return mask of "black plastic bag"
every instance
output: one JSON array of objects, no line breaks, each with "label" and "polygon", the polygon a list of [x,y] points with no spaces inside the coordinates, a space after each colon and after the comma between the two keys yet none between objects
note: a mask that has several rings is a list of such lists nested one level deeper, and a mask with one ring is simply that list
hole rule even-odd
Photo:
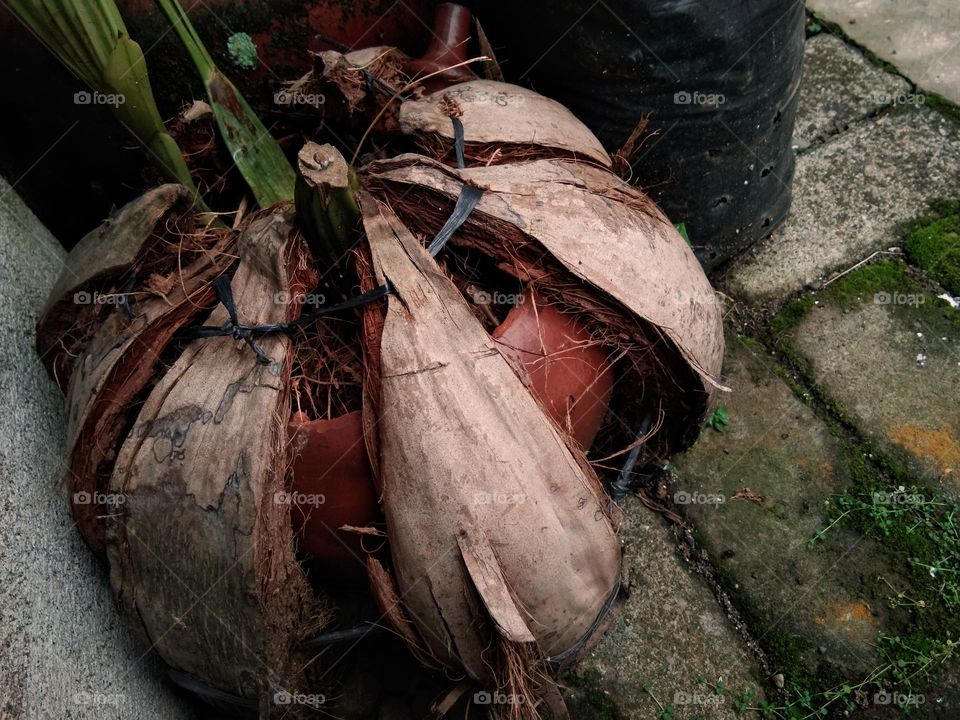
[{"label": "black plastic bag", "polygon": [[802,65],[804,6],[797,0],[760,0],[732,3],[715,0],[609,0],[593,3],[571,0],[527,0],[523,3],[476,2],[475,10],[497,52],[507,80],[527,84],[567,105],[591,128],[610,151],[617,151],[643,116],[650,115],[647,130],[632,161],[633,181],[646,189],[675,223],[683,222],[699,259],[710,270],[773,230],[788,212],[794,163],[791,141]]}]

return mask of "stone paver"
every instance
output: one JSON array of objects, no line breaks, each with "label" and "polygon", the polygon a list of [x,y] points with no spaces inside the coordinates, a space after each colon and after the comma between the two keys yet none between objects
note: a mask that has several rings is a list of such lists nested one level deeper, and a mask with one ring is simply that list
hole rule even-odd
[{"label": "stone paver", "polygon": [[960,103],[960,5],[954,0],[914,0],[910,3],[899,0],[807,0],[807,7],[840,26],[845,33],[880,57],[894,65],[914,83],[924,90],[937,92],[955,103]]},{"label": "stone paver", "polygon": [[[792,343],[809,362],[814,381],[847,411],[866,435],[889,447],[897,448],[915,472],[940,485],[942,492],[960,498],[960,330],[930,308],[936,302],[934,295],[908,294],[892,288],[874,297],[865,297],[860,308],[845,310],[827,302],[811,309],[797,327]],[[894,303],[897,299],[917,301],[919,297],[927,307]]]},{"label": "stone paver", "polygon": [[[611,704],[624,720],[657,718],[658,702],[665,708],[673,704],[680,717],[702,717],[706,720],[734,718],[733,699],[738,688],[759,687],[758,670],[750,653],[727,620],[710,589],[677,555],[674,538],[662,519],[633,498],[628,498],[624,506],[627,512],[626,554],[631,594],[612,626],[594,649],[581,662],[569,694],[570,716],[586,720],[612,717]],[[717,695],[712,688],[722,678],[726,692]],[[753,717],[748,713],[737,717]]]},{"label": "stone paver", "polygon": [[878,545],[844,528],[835,528],[821,545],[808,543],[824,525],[825,502],[850,484],[842,445],[773,371],[765,355],[730,337],[724,376],[733,391],[725,400],[731,423],[724,433],[707,430],[694,447],[674,460],[679,480],[671,490],[676,506],[693,524],[736,602],[744,609],[754,637],[766,647],[789,656],[796,667],[779,667],[789,684],[792,673],[806,672],[833,677],[837,671],[850,681],[868,674],[877,661],[874,645],[877,631],[894,623],[885,600],[890,588],[880,578],[898,587],[901,581]]},{"label": "stone paver", "polygon": [[0,435],[5,443],[0,453],[0,717],[33,718],[134,718],[173,720],[194,717],[190,707],[172,689],[158,663],[119,621],[104,569],[95,560],[73,526],[60,473],[65,423],[62,397],[38,361],[34,345],[34,328],[37,312],[59,273],[63,251],[5,181],[0,177],[0,354],[0,398],[6,411],[0,415]]},{"label": "stone paver", "polygon": [[858,51],[836,36],[824,32],[809,39],[805,45],[804,74],[801,86],[793,142],[795,150],[803,151],[816,141],[844,131],[883,106],[905,99],[910,89],[909,83],[899,76],[886,72],[872,64]]},{"label": "stone paver", "polygon": [[732,294],[751,300],[787,295],[821,279],[830,272],[853,264],[873,251],[895,245],[900,239],[900,225],[925,212],[932,201],[956,196],[960,182],[960,128],[930,108],[908,109],[869,120],[798,157],[791,212],[780,230],[747,254],[725,279]]}]

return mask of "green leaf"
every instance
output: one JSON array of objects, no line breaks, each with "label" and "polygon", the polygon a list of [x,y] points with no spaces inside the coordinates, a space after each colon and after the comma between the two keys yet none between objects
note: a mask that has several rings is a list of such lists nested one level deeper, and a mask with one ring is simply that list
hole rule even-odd
[{"label": "green leaf", "polygon": [[199,37],[189,18],[177,0],[155,0],[167,17],[191,58],[205,85],[209,82],[215,68],[215,64]]},{"label": "green leaf", "polygon": [[296,174],[279,145],[231,82],[215,68],[207,87],[212,109],[220,132],[234,162],[250,188],[258,204],[263,208],[282,200],[293,200],[296,180]]},{"label": "green leaf", "polygon": [[111,90],[113,94],[120,96],[121,102],[114,110],[126,126],[138,136],[148,141],[156,132],[166,132],[155,103],[146,69],[146,65],[140,46],[126,36],[121,36],[115,44],[103,69],[103,84]]},{"label": "green leaf", "polygon": [[687,243],[689,246],[690,242],[685,223],[681,222],[676,224],[674,226],[680,235]]},{"label": "green leaf", "polygon": [[723,405],[715,409],[708,418],[707,423],[711,428],[718,432],[723,432],[725,429],[730,424],[728,411]]},{"label": "green leaf", "polygon": [[183,9],[177,0],[157,0],[194,63],[206,87],[211,106],[222,138],[236,165],[260,206],[265,207],[282,200],[293,200],[296,174],[280,147],[230,80],[218,70]]},{"label": "green leaf", "polygon": [[109,105],[114,114],[148,151],[170,179],[182,183],[194,191],[198,207],[203,210],[207,208],[199,197],[181,152],[172,137],[168,134],[155,104],[142,51],[138,44],[130,39],[114,0],[9,0],[14,11],[63,63],[96,92],[111,97]]}]

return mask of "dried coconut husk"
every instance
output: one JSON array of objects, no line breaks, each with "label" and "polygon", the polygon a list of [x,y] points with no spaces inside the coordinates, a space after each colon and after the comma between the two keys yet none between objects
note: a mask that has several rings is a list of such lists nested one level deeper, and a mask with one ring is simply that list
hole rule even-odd
[{"label": "dried coconut husk", "polygon": [[102,317],[115,309],[115,303],[94,303],[94,293],[106,297],[115,289],[116,281],[140,261],[148,248],[164,238],[173,236],[167,228],[175,230],[186,216],[192,216],[190,191],[182,185],[166,184],[146,192],[117,211],[100,226],[83,237],[70,253],[41,313],[37,328],[37,348],[40,357],[53,377],[65,388],[74,360]]},{"label": "dried coconut husk", "polygon": [[450,117],[459,117],[464,129],[464,154],[470,164],[500,164],[547,157],[564,157],[589,161],[605,167],[611,167],[611,158],[590,130],[562,105],[523,87],[491,80],[475,80],[455,85],[422,98],[404,101],[399,110],[400,129],[404,134],[413,136],[426,153],[436,159],[452,158],[454,131]]},{"label": "dried coconut husk", "polygon": [[723,353],[721,317],[716,297],[692,252],[663,214],[644,194],[598,166],[555,159],[458,170],[420,155],[404,155],[370,164],[363,173],[364,185],[387,201],[406,225],[430,237],[446,221],[464,182],[484,189],[484,194],[462,228],[451,239],[449,247],[475,247],[496,261],[503,270],[534,285],[545,298],[569,311],[582,313],[603,343],[626,351],[636,372],[623,391],[631,393],[664,420],[659,433],[648,441],[651,447],[662,453],[677,451],[692,442],[718,385]]},{"label": "dried coconut husk", "polygon": [[[228,336],[192,341],[150,392],[116,460],[107,490],[124,500],[107,525],[111,581],[124,614],[171,667],[199,678],[224,692],[259,701],[261,716],[268,716],[274,692],[303,690],[302,662],[295,663],[291,652],[307,626],[315,627],[329,617],[330,608],[312,593],[294,554],[289,505],[282,501],[287,464],[287,429],[291,411],[289,391],[292,359],[291,340],[284,334],[271,334],[256,340],[271,362],[261,365],[247,345]],[[297,296],[316,281],[305,243],[292,230],[291,217],[275,210],[253,221],[238,239],[240,261],[231,283],[240,321],[249,324],[287,322],[299,315],[299,303],[277,301],[278,296]],[[214,310],[207,323],[216,326],[228,321],[228,312],[222,305]]]},{"label": "dried coconut husk", "polygon": [[[395,581],[373,560],[370,579],[385,611],[419,656],[468,673],[472,678],[527,698],[539,660],[577,647],[603,613],[619,584],[620,545],[600,482],[581,452],[569,449],[565,439],[525,387],[452,282],[389,208],[364,195],[361,200],[373,277],[395,288],[381,314],[379,332],[364,337],[379,357],[377,367],[367,367],[366,417],[375,419],[377,460]],[[532,702],[512,707],[520,716],[537,716]]]},{"label": "dried coconut husk", "polygon": [[[342,53],[334,50],[318,52],[314,69],[306,76],[290,86],[288,92],[321,93],[324,97],[324,114],[351,123],[357,122],[365,123],[404,86],[409,78],[403,69],[409,58],[397,48],[382,46]],[[396,111],[400,108],[397,103],[393,112],[384,113],[378,120],[377,128],[389,132],[397,132]]]},{"label": "dried coconut husk", "polygon": [[[195,231],[189,209],[190,195],[184,186],[165,185],[137,198],[95,231],[87,235],[70,255],[38,328],[38,346],[48,353],[49,366],[66,385],[67,431],[65,480],[75,521],[86,542],[99,554],[105,552],[104,517],[117,509],[103,495],[117,446],[136,412],[139,398],[165,369],[161,359],[174,333],[212,305],[213,296],[208,283],[232,265],[233,235],[225,231]],[[131,289],[129,314],[117,306],[117,284],[139,276],[142,280]],[[110,303],[76,303],[75,299],[92,300],[98,297],[112,299]]]}]

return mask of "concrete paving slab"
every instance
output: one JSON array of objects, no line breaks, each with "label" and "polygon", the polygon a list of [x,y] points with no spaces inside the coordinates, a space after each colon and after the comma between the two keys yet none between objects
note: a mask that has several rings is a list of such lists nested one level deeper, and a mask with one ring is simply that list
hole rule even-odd
[{"label": "concrete paving slab", "polygon": [[840,26],[850,37],[896,67],[920,88],[938,93],[955,103],[960,104],[960,5],[954,0],[915,0],[909,3],[898,0],[807,0],[807,7]]},{"label": "concrete paving slab", "polygon": [[734,337],[729,338],[724,380],[734,391],[724,400],[731,421],[725,433],[706,430],[694,447],[674,460],[680,480],[670,491],[678,510],[691,522],[737,604],[742,608],[754,637],[769,651],[788,684],[802,676],[860,679],[877,666],[876,637],[880,629],[892,630],[897,620],[885,601],[890,589],[882,579],[900,587],[899,573],[889,565],[883,550],[872,541],[841,527],[827,534],[824,543],[809,543],[823,526],[828,502],[851,483],[841,443],[773,371],[766,355]]},{"label": "concrete paving slab", "polygon": [[934,200],[956,197],[960,191],[960,128],[930,108],[902,108],[896,112],[869,120],[798,158],[791,211],[782,228],[746,254],[723,280],[729,292],[744,299],[755,300],[787,295],[819,281],[836,269],[848,267],[873,251],[899,243],[901,225],[926,211]]},{"label": "concrete paving slab", "polygon": [[808,360],[814,381],[853,418],[863,433],[895,454],[915,475],[924,477],[948,496],[960,499],[960,329],[933,309],[936,296],[890,288],[865,298],[855,307],[843,308],[826,301],[810,310],[793,333],[792,345]]},{"label": "concrete paving slab", "polygon": [[[627,720],[649,720],[672,704],[676,717],[701,717],[707,720],[756,717],[751,713],[735,714],[734,701],[736,694],[747,688],[757,688],[761,683],[753,657],[727,619],[708,586],[677,554],[674,538],[663,520],[631,496],[624,504],[627,513],[626,558],[631,587],[629,599],[608,632],[580,664],[568,700],[572,717],[588,720],[615,717]],[[723,692],[714,691],[720,679]]]},{"label": "concrete paving slab", "polygon": [[0,455],[0,717],[28,718],[143,718],[147,720],[185,720],[194,716],[187,702],[170,687],[157,660],[122,626],[115,610],[105,571],[94,559],[73,526],[61,477],[61,457],[65,432],[64,401],[35,356],[34,329],[38,311],[60,270],[63,250],[4,180],[0,177],[0,395],[5,412],[0,415],[0,436],[5,440]]},{"label": "concrete paving slab", "polygon": [[808,39],[805,47],[804,74],[801,86],[793,142],[796,150],[803,151],[813,143],[844,131],[883,106],[908,100],[910,84],[901,77],[884,71],[870,62],[857,50],[838,37],[825,31]]}]

